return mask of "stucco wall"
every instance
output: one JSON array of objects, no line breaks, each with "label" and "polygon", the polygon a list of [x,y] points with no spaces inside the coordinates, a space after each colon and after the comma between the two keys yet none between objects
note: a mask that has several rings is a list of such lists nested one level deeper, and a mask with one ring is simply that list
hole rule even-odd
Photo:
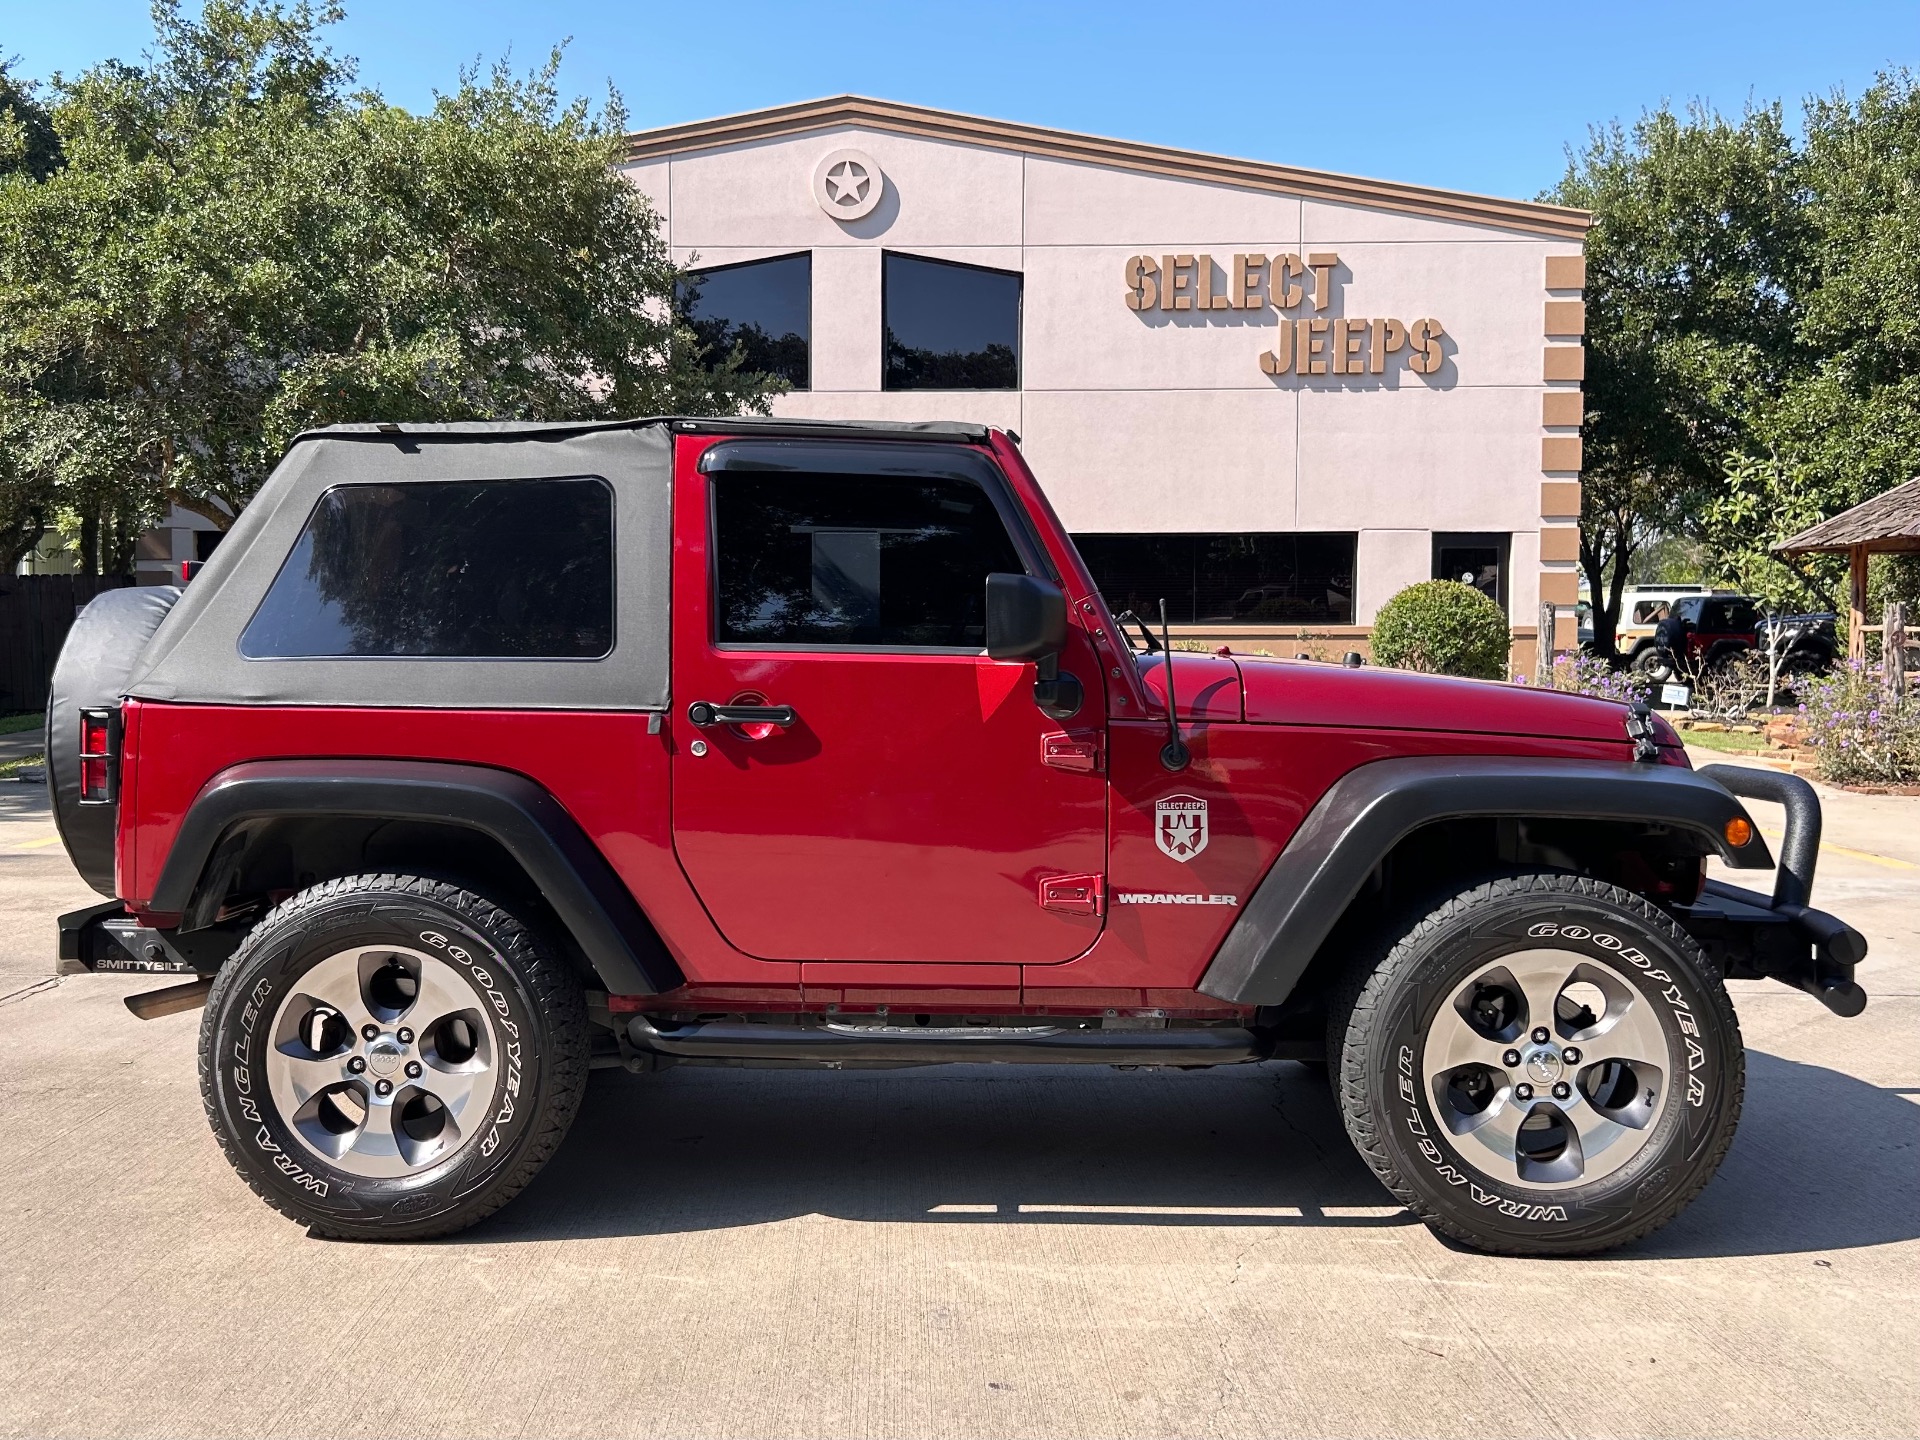
[{"label": "stucco wall", "polygon": [[[1580,255],[1576,241],[852,126],[831,126],[795,135],[684,153],[631,166],[628,173],[661,212],[676,260],[705,266],[809,249],[813,253],[812,390],[779,399],[777,413],[810,417],[971,419],[1013,428],[1070,528],[1101,531],[1358,530],[1357,622],[1365,625],[1388,594],[1429,574],[1432,531],[1496,531],[1511,534],[1510,612],[1517,628],[1533,626],[1540,596],[1542,479],[1577,479],[1577,472],[1542,473],[1546,259]],[[1383,375],[1265,375],[1257,357],[1275,343],[1277,310],[1140,311],[1126,307],[1123,268],[1130,255],[1209,254],[1223,270],[1239,252],[1338,252],[1332,303],[1288,315],[1440,320],[1446,331],[1444,364],[1427,376],[1393,363]],[[886,248],[1024,273],[1020,392],[881,392],[880,266]],[[885,173],[885,196],[870,217],[842,224],[821,211],[811,187],[818,159],[845,146],[867,151]]]}]

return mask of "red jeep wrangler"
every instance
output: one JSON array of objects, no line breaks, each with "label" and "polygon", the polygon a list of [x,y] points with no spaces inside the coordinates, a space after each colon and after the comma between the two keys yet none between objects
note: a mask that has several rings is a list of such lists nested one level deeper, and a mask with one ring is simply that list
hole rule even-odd
[{"label": "red jeep wrangler", "polygon": [[[607,425],[341,426],[301,438],[190,588],[112,591],[86,609],[61,656],[48,722],[57,818],[74,863],[111,902],[62,918],[62,968],[199,977],[128,1001],[142,1015],[205,1005],[199,1065],[206,1113],[232,1164],[267,1202],[326,1236],[420,1238],[466,1227],[511,1199],[561,1143],[594,1066],[1001,1063],[1194,1067],[1284,1059],[1331,1067],[1352,1140],[1393,1195],[1447,1235],[1495,1252],[1569,1255],[1624,1243],[1669,1220],[1706,1184],[1729,1145],[1742,1100],[1743,1049],[1722,976],[1773,976],[1854,1015],[1862,937],[1807,904],[1820,818],[1808,786],[1768,772],[1690,769],[1673,732],[1647,712],[1552,692],[1342,666],[1137,649],[1114,619],[1008,433],[967,426],[652,419]],[[1757,870],[1774,863],[1736,793],[1784,801],[1788,838],[1771,895],[1704,880],[1706,857]]]}]

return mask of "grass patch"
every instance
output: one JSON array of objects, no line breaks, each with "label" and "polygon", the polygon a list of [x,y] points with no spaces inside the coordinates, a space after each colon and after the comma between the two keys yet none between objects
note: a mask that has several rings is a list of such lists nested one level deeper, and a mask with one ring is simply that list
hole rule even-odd
[{"label": "grass patch", "polygon": [[1761,735],[1733,732],[1705,732],[1689,729],[1680,732],[1685,744],[1725,753],[1752,754],[1768,753],[1771,748]]},{"label": "grass patch", "polygon": [[0,735],[20,733],[38,729],[44,726],[45,717],[43,712],[17,712],[0,715]]},{"label": "grass patch", "polygon": [[0,781],[12,781],[17,779],[19,772],[24,769],[41,769],[45,762],[43,755],[36,754],[0,763]]}]

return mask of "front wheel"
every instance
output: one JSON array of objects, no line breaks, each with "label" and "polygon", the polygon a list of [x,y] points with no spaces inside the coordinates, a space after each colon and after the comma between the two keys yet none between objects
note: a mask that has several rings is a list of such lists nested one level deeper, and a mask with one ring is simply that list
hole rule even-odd
[{"label": "front wheel", "polygon": [[1506,878],[1466,891],[1406,928],[1355,970],[1332,1009],[1329,1054],[1338,1057],[1340,1099],[1353,1143],[1390,1191],[1437,1231],[1482,1250],[1504,1254],[1571,1255],[1608,1249],[1643,1236],[1675,1217],[1710,1180],[1732,1140],[1744,1091],[1744,1055],[1733,1006],[1711,961],[1671,919],[1632,892],[1590,879],[1555,873]]},{"label": "front wheel", "polygon": [[567,1132],[584,1090],[588,1058],[587,1024],[580,984],[534,932],[496,904],[453,885],[399,875],[360,875],[315,885],[274,908],[220,973],[208,998],[199,1044],[202,1097],[216,1137],[241,1176],[270,1206],[334,1238],[423,1238],[461,1230],[503,1205],[531,1180]]}]

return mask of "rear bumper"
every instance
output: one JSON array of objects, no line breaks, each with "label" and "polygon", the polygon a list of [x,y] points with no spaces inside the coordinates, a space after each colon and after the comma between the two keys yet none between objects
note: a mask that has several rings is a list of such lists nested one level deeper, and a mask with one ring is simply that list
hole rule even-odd
[{"label": "rear bumper", "polygon": [[1818,796],[1804,780],[1774,772],[1716,764],[1700,771],[1736,795],[1780,802],[1786,811],[1786,827],[1772,896],[1709,880],[1697,902],[1677,909],[1680,921],[1730,978],[1771,978],[1806,992],[1843,1018],[1859,1015],[1868,998],[1852,976],[1869,949],[1863,935],[1835,917],[1808,905],[1820,840],[1821,814]]},{"label": "rear bumper", "polygon": [[146,927],[126,912],[122,902],[111,901],[59,916],[58,974],[133,973],[194,975],[214,973],[238,946],[240,934],[211,928],[186,935]]}]

